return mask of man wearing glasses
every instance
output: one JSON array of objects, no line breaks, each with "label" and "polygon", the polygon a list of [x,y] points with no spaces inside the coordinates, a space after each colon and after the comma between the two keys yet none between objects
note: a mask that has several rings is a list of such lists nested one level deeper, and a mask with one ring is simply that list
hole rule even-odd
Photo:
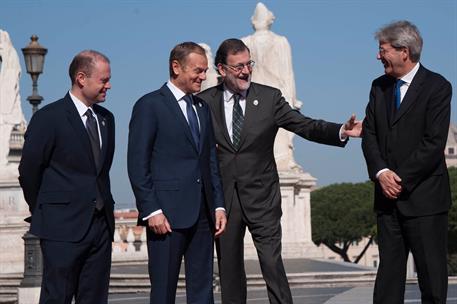
[{"label": "man wearing glasses", "polygon": [[374,209],[377,215],[377,231],[380,261],[374,291],[373,303],[380,304],[403,303],[404,299],[406,276],[406,265],[409,252],[413,255],[418,277],[422,303],[446,303],[448,282],[447,263],[447,252],[448,212],[451,206],[451,193],[447,168],[444,154],[450,122],[452,89],[451,85],[444,77],[425,68],[420,62],[423,40],[417,27],[409,21],[404,20],[388,24],[377,31],[375,37],[380,44],[377,59],[383,64],[384,74],[373,81],[363,127],[362,146],[370,178],[375,184]]},{"label": "man wearing glasses", "polygon": [[345,146],[348,136],[361,136],[361,121],[356,121],[353,115],[345,125],[316,120],[306,117],[291,108],[278,89],[251,82],[252,70],[255,64],[251,59],[249,49],[240,39],[227,39],[221,44],[216,53],[215,64],[222,79],[222,83],[199,94],[210,106],[217,145],[218,158],[220,166],[228,219],[227,232],[216,242],[221,282],[223,303],[246,303],[246,276],[244,266],[243,238],[247,227],[251,233],[258,254],[263,276],[266,282],[270,303],[292,303],[292,298],[284,268],[281,255],[281,232],[280,219],[282,214],[280,187],[273,150],[276,135],[280,127],[295,133],[307,139],[320,143],[337,146]]}]

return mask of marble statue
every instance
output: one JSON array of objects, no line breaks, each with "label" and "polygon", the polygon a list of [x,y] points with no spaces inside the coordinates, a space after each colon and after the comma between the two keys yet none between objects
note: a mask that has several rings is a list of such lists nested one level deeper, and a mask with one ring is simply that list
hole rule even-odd
[{"label": "marble statue", "polygon": [[8,159],[10,144],[11,132],[19,126],[25,126],[25,120],[21,106],[21,100],[19,90],[19,82],[21,71],[18,55],[12,44],[9,35],[6,31],[0,30],[0,56],[1,60],[0,71],[0,178],[7,176],[16,175],[17,167],[13,168],[9,168]]},{"label": "marble statue", "polygon": [[199,45],[205,49],[206,54],[208,62],[208,69],[206,75],[206,80],[202,82],[201,89],[201,91],[203,91],[218,84],[218,78],[219,76],[216,70],[216,68],[214,64],[214,60],[212,54],[210,46],[204,43],[199,43]]},{"label": "marble statue", "polygon": [[[294,74],[292,64],[291,48],[286,37],[275,34],[270,29],[275,19],[274,15],[263,3],[259,2],[256,7],[251,20],[255,32],[251,35],[241,38],[251,51],[251,57],[256,63],[252,73],[252,81],[274,87],[280,89],[284,97],[288,102],[292,108],[299,110],[301,106],[301,102],[297,100],[296,96]],[[297,171],[301,170],[300,166],[295,162],[293,154],[293,138],[294,134],[283,129],[280,129],[275,140],[274,151],[277,166],[279,171],[287,171],[292,170]]]}]

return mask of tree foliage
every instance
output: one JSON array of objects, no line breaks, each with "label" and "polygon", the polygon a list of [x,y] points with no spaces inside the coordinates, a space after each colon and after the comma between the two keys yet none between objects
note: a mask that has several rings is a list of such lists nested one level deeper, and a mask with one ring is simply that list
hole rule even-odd
[{"label": "tree foliage", "polygon": [[[312,235],[314,243],[318,245],[323,244],[333,251],[340,255],[345,261],[357,263],[363,255],[375,236],[375,216],[373,210],[373,198],[374,194],[373,183],[369,182],[352,184],[353,183],[333,184],[311,192]],[[365,237],[369,238],[369,242],[353,262],[349,257],[347,252],[353,242],[358,242]]]}]

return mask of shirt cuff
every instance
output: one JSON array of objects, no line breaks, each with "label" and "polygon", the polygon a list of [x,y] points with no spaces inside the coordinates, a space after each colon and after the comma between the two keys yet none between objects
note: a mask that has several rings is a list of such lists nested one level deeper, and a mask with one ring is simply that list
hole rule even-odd
[{"label": "shirt cuff", "polygon": [[384,172],[385,172],[389,170],[388,168],[384,168],[384,169],[379,170],[376,175],[376,179],[379,179],[379,176]]},{"label": "shirt cuff", "polygon": [[220,211],[218,210],[226,212],[226,209],[222,207],[219,207],[214,210],[216,211]]},{"label": "shirt cuff", "polygon": [[348,136],[343,134],[344,130],[344,123],[340,128],[339,133],[339,137],[341,142],[345,142],[348,138]]},{"label": "shirt cuff", "polygon": [[147,216],[141,219],[144,221],[145,221],[152,217],[156,215],[161,214],[163,213],[162,209],[158,209]]}]

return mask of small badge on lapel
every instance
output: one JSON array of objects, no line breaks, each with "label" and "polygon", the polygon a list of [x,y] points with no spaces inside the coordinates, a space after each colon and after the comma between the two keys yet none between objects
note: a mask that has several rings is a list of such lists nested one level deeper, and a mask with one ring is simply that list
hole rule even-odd
[{"label": "small badge on lapel", "polygon": [[260,103],[259,102],[257,99],[253,101],[253,105],[256,106]]},{"label": "small badge on lapel", "polygon": [[105,120],[102,120],[101,122],[102,126],[105,126]]},{"label": "small badge on lapel", "polygon": [[199,107],[202,107],[202,103],[198,102],[200,103],[198,103]]}]

